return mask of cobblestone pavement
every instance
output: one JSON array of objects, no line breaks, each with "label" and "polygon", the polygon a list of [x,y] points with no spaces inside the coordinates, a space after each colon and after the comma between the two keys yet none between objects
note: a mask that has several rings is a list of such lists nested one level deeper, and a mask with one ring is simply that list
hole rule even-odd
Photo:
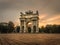
[{"label": "cobblestone pavement", "polygon": [[0,34],[0,45],[60,45],[60,34]]}]

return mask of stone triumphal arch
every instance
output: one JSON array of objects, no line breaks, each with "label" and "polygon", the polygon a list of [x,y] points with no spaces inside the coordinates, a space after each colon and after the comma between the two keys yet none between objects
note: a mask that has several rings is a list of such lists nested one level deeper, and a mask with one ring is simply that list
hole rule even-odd
[{"label": "stone triumphal arch", "polygon": [[38,22],[39,18],[38,19],[39,14],[37,10],[34,14],[33,11],[28,11],[24,13],[20,12],[21,16],[20,14],[20,33],[28,33],[26,32],[32,33],[39,32],[38,28],[39,20]]}]

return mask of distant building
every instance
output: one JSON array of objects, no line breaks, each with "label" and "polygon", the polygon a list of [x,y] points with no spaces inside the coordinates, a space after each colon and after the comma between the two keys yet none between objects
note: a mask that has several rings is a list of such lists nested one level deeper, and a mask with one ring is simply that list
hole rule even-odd
[{"label": "distant building", "polygon": [[38,28],[39,22],[39,14],[37,10],[36,13],[33,13],[33,11],[28,10],[30,11],[25,12],[25,14],[21,12],[20,15],[21,13],[19,20],[20,18],[20,33],[29,33],[27,32],[32,33],[36,33],[34,32],[38,33],[39,32]]}]

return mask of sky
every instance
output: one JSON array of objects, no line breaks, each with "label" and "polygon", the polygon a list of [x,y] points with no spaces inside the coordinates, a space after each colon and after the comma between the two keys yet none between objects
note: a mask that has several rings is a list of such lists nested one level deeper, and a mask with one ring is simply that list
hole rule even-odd
[{"label": "sky", "polygon": [[13,21],[15,25],[19,25],[20,23],[19,19],[20,15],[20,12],[24,12],[30,10],[31,10],[35,12],[37,9],[39,12],[39,27],[42,26],[44,26],[48,24],[55,24],[59,25],[60,23],[60,0],[0,0],[0,22],[6,22]]}]

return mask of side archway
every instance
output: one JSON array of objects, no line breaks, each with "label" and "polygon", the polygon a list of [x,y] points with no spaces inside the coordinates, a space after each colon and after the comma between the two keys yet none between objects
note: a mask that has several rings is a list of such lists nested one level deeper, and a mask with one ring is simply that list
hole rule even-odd
[{"label": "side archway", "polygon": [[33,26],[33,31],[35,34],[36,30],[36,26]]}]

